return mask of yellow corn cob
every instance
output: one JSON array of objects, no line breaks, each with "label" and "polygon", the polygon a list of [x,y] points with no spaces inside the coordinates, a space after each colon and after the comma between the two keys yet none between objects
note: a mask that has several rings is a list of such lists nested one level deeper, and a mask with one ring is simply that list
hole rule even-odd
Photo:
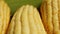
[{"label": "yellow corn cob", "polygon": [[[38,29],[38,33],[40,34],[46,34],[45,30],[42,23],[39,13],[36,9],[35,7],[34,9],[34,13],[33,11],[34,17],[34,19],[36,23],[36,25]],[[44,32],[45,33],[43,33],[43,32]]]},{"label": "yellow corn cob", "polygon": [[60,27],[60,0],[58,0],[58,4],[59,12],[58,11],[59,19],[59,29]]},{"label": "yellow corn cob", "polygon": [[8,26],[10,15],[10,9],[4,1],[0,0],[0,34],[5,34]]},{"label": "yellow corn cob", "polygon": [[[10,25],[8,29],[7,34],[21,34],[21,18],[20,18],[23,10],[24,8],[24,6],[20,8],[18,13],[18,10],[13,17],[11,21]],[[16,20],[17,20],[17,21],[16,22]],[[17,31],[16,32],[16,30],[17,30]]]},{"label": "yellow corn cob", "polygon": [[43,25],[39,14],[36,8],[32,6],[26,5],[24,6],[23,6],[17,11],[16,12],[12,19],[8,29],[7,34],[46,34],[46,32]]},{"label": "yellow corn cob", "polygon": [[58,18],[59,14],[58,16],[59,13],[58,9],[60,9],[58,7],[59,3],[58,2],[60,1],[56,0],[48,0],[44,1],[44,2],[41,7],[41,9],[42,19],[46,30],[48,34],[54,34],[52,33],[56,34],[60,34],[59,32],[60,32],[59,26],[60,28],[59,23],[59,16]]}]

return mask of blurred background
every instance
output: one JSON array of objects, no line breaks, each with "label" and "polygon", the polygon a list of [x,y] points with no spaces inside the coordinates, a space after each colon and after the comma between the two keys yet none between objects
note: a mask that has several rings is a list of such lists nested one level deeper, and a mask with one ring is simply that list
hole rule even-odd
[{"label": "blurred background", "polygon": [[9,6],[11,10],[11,16],[15,13],[17,9],[18,9],[23,5],[27,5],[27,4],[35,6],[38,10],[39,9],[41,4],[42,0],[5,0],[5,1]]}]

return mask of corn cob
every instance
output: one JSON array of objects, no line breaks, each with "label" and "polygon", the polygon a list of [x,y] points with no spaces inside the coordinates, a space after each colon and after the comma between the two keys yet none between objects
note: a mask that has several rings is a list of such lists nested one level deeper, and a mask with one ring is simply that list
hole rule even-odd
[{"label": "corn cob", "polygon": [[12,19],[8,29],[7,34],[46,34],[46,32],[43,25],[39,14],[36,8],[32,6],[29,5],[25,5],[23,6],[17,11],[16,12]]},{"label": "corn cob", "polygon": [[22,34],[29,34],[30,33],[29,30],[30,32],[29,28],[28,17],[28,10],[29,6],[26,6],[26,8],[25,6],[22,14],[22,18],[21,16],[22,20],[21,18],[22,24],[21,23],[22,27],[22,32],[21,30]]},{"label": "corn cob", "polygon": [[[43,31],[45,30],[42,23],[41,18],[39,13],[36,9],[35,7],[34,10],[33,14],[35,14],[33,16],[36,23],[36,25],[38,29],[38,33],[41,34],[45,34],[47,32]],[[45,33],[43,33],[43,32],[44,32]]]},{"label": "corn cob", "polygon": [[3,0],[0,0],[0,34],[5,34],[9,23],[10,13],[10,9],[7,5]]},{"label": "corn cob", "polygon": [[[8,29],[7,34],[21,34],[21,17],[20,19],[22,12],[22,11],[24,8],[24,6],[20,8],[14,15],[11,21],[10,25]],[[16,31],[17,29],[17,33]],[[20,11],[20,12],[19,13],[19,11]],[[17,21],[16,22],[16,20],[17,20]]]},{"label": "corn cob", "polygon": [[58,11],[59,19],[59,29],[60,27],[60,0],[58,0],[58,4],[59,12]]},{"label": "corn cob", "polygon": [[58,8],[59,9],[58,7],[59,3],[58,2],[60,1],[56,0],[47,0],[45,1],[44,2],[41,7],[41,9],[42,19],[45,26],[45,28],[48,34],[60,34],[60,33],[59,33],[60,31],[59,26],[60,28],[59,23],[59,16],[58,18],[59,14]]}]

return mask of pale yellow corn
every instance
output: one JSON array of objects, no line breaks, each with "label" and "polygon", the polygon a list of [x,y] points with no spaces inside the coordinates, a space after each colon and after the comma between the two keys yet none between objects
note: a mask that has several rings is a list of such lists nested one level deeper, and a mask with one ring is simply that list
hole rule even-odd
[{"label": "pale yellow corn", "polygon": [[59,10],[58,8],[59,12],[58,11],[59,18],[59,30],[60,28],[60,0],[58,0],[58,6]]},{"label": "pale yellow corn", "polygon": [[24,6],[20,8],[14,15],[11,21],[10,25],[8,29],[7,34],[21,34],[21,16]]},{"label": "pale yellow corn", "polygon": [[[40,17],[40,15],[37,9],[35,7],[34,10],[33,14],[34,20],[38,29],[38,34],[42,34],[46,34],[46,32],[43,26],[42,21]],[[43,33],[43,32],[44,32],[45,33]]]},{"label": "pale yellow corn", "polygon": [[52,6],[53,10],[52,8],[52,12],[53,18],[52,16],[53,21],[52,19],[53,22],[53,24],[54,30],[53,28],[54,34],[58,31],[59,31],[59,26],[58,15],[58,0],[53,0],[52,3],[53,5]]},{"label": "pale yellow corn", "polygon": [[[46,29],[48,34],[60,34],[59,31],[60,33],[60,25],[59,27],[60,23],[59,25],[60,21],[59,23],[60,19],[58,18],[60,18],[59,14],[60,16],[59,11],[60,0],[47,0],[43,3],[45,4],[42,4],[41,9],[42,18],[45,28]],[[46,16],[47,16],[47,17],[46,18]]]},{"label": "pale yellow corn", "polygon": [[[42,15],[42,20],[43,20],[43,23],[48,34],[52,34],[53,33],[53,24],[52,24],[52,7],[51,7],[51,0],[49,1],[49,3],[47,3],[48,1],[47,2],[46,1],[43,3],[42,7],[41,7],[41,15]],[[45,2],[46,2],[46,3]],[[48,5],[49,4],[49,5]],[[48,9],[49,8],[49,9]]]},{"label": "pale yellow corn", "polygon": [[16,12],[12,19],[8,29],[7,34],[46,34],[46,32],[43,25],[39,14],[37,10],[37,9],[32,6],[28,5],[25,5],[22,7],[17,11]]},{"label": "pale yellow corn", "polygon": [[[30,31],[31,33],[30,34],[38,34],[37,26],[36,25],[34,20],[33,13],[34,14],[33,11],[34,11],[34,9],[33,6],[30,6],[29,9],[28,9],[29,11],[28,11],[29,25],[30,25]],[[29,9],[30,9],[30,10]]]},{"label": "pale yellow corn", "polygon": [[2,0],[0,2],[0,34],[5,34],[9,23],[10,15],[10,9],[6,3]]},{"label": "pale yellow corn", "polygon": [[9,27],[7,33],[8,34],[13,34],[15,25],[15,22],[14,22],[16,14],[18,13],[16,12],[12,19],[10,25],[9,23]]},{"label": "pale yellow corn", "polygon": [[52,5],[51,7],[52,3],[51,5],[52,0],[47,0],[46,5],[47,3],[46,8],[47,8],[46,12],[47,14],[46,13],[47,17],[47,18],[48,30],[48,34],[53,34],[52,30],[53,32],[53,28],[52,19]]},{"label": "pale yellow corn", "polygon": [[21,31],[22,33],[20,34],[30,34],[29,24],[28,19],[28,12],[29,6],[28,5],[24,7],[21,18],[22,24],[21,22],[22,27],[21,25],[22,29]]}]

